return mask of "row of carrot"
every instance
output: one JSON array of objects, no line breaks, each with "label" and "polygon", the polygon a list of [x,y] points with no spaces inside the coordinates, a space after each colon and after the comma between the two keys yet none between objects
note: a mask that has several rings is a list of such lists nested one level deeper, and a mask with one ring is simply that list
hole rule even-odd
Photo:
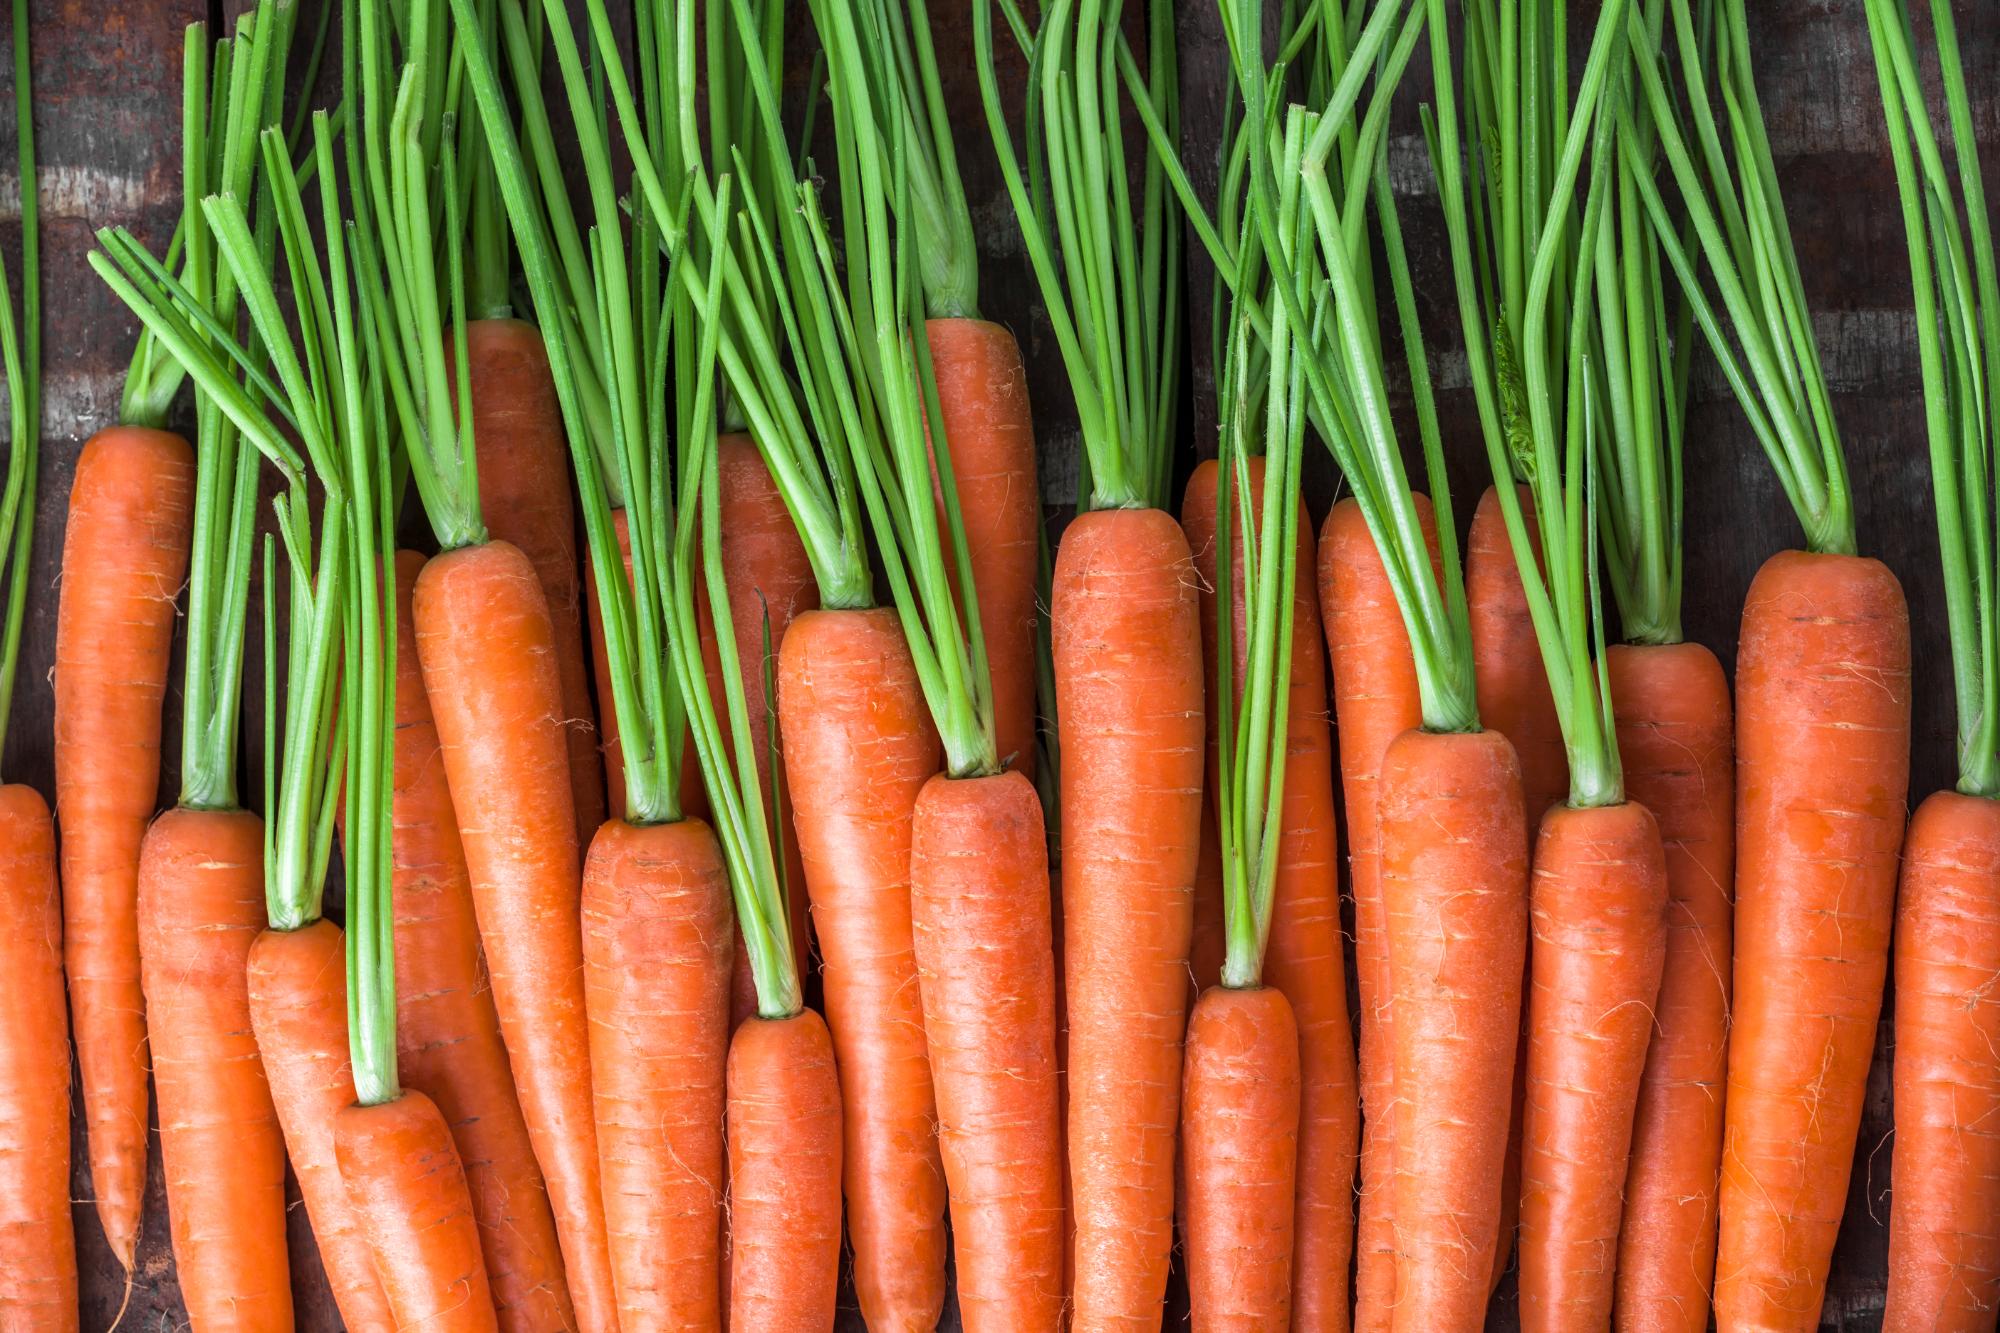
[{"label": "row of carrot", "polygon": [[[600,0],[341,5],[341,109],[286,119],[291,0],[264,0],[226,41],[189,33],[185,215],[164,260],[115,231],[91,261],[145,325],[120,425],[86,444],[71,495],[56,674],[63,970],[56,969],[54,840],[23,788],[18,950],[30,1000],[6,1032],[23,1231],[0,1263],[0,1313],[74,1327],[61,984],[67,978],[99,1217],[121,1262],[134,1263],[152,1071],[181,1284],[196,1328],[290,1326],[282,1199],[289,1159],[349,1327],[829,1328],[844,1239],[869,1327],[934,1328],[951,1245],[967,1328],[1153,1327],[1180,1234],[1196,1328],[1473,1329],[1516,1261],[1525,1327],[1816,1328],[1847,1188],[1903,868],[1890,1326],[1988,1327],[2000,1276],[1979,1107],[2000,1089],[1975,980],[1989,972],[1993,615],[1988,394],[1994,271],[1949,7],[1932,13],[1961,185],[1931,131],[1911,17],[1891,0],[1867,8],[1910,226],[1962,710],[1964,783],[1902,831],[1909,758],[1909,621],[1893,576],[1857,555],[1844,465],[1758,109],[1742,0],[1612,0],[1572,81],[1562,5],[1424,0],[1222,1],[1234,90],[1215,201],[1196,198],[1179,158],[1172,10],[998,12],[1028,58],[1026,162],[1000,82],[991,0],[973,6],[975,72],[998,163],[1083,427],[1082,509],[1045,567],[1026,380],[1012,336],[978,316],[976,247],[927,13],[919,0],[814,0],[828,131],[782,117],[783,6],[642,2],[630,51]],[[1809,550],[1774,556],[1746,599],[1734,698],[1714,654],[1680,639],[1681,431],[1696,340],[1721,363],[1806,530]],[[1481,432],[1494,479],[1461,546],[1386,146],[1393,94],[1427,38],[1434,82],[1426,120]],[[1219,450],[1167,514],[1179,389],[1183,223],[1215,261]],[[237,799],[239,703],[263,464],[283,480],[265,574],[267,826]],[[175,593],[185,578],[190,626],[180,805],[153,818]],[[1349,488],[1312,548],[1298,484],[1305,439],[1328,446]],[[1348,818],[1359,1046],[1341,935],[1335,806]],[[395,550],[410,486],[441,555]],[[160,428],[185,377],[197,390],[194,446]],[[336,839],[349,895],[345,935],[321,911]],[[1415,429],[1390,412],[1388,361],[1401,348]],[[803,1003],[810,904],[825,1018]],[[9,495],[33,482],[19,411]]]}]

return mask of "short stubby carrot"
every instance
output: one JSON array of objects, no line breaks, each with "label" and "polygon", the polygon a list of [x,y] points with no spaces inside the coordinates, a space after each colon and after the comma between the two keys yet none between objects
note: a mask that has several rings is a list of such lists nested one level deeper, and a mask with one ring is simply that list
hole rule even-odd
[{"label": "short stubby carrot", "polygon": [[287,1150],[312,1227],[319,1254],[345,1323],[352,1329],[396,1326],[376,1270],[367,1235],[344,1186],[336,1157],[334,1127],[339,1113],[355,1099],[347,1033],[347,998],[343,931],[323,919],[293,931],[265,930],[251,948],[248,965],[250,1018],[264,1062]]},{"label": "short stubby carrot", "polygon": [[1991,1129],[2000,1117],[2000,1004],[1991,987],[2000,964],[2000,801],[1943,790],[1930,796],[1913,815],[1906,838],[1894,947],[1896,986],[1894,1088],[1895,1129],[1885,1333],[1988,1331],[2000,1306],[2000,1239],[1993,1224],[2000,1211],[2000,1138]]},{"label": "short stubby carrot", "polygon": [[1299,1327],[1292,1310],[1294,1284],[1294,1199],[1301,1188],[1297,1179],[1301,1093],[1300,1040],[1289,1002],[1275,989],[1232,990],[1217,986],[1202,993],[1188,1027],[1182,1110],[1187,1199],[1187,1269],[1193,1328],[1218,1333],[1250,1333]]},{"label": "short stubby carrot", "polygon": [[547,1192],[521,1110],[481,953],[472,895],[432,713],[416,652],[412,597],[426,557],[404,550],[397,555],[397,621],[392,860],[399,1071],[404,1086],[429,1096],[451,1129],[478,1221],[496,1316],[505,1333],[574,1327],[574,1318]]},{"label": "short stubby carrot", "polygon": [[1204,761],[1203,679],[1193,557],[1177,521],[1158,510],[1108,510],[1083,513],[1067,528],[1057,557],[1051,616],[1062,764],[1061,791],[1071,1195],[1074,1220],[1074,1327],[1079,1331],[1155,1327],[1161,1316],[1173,1234],[1175,1161],[1191,920]]},{"label": "short stubby carrot", "polygon": [[841,1096],[833,1049],[826,1025],[813,1010],[782,1019],[754,1018],[738,1027],[729,1047],[727,1081],[731,1257],[730,1328],[787,1333],[831,1329],[834,1319],[841,1244]]},{"label": "short stubby carrot", "polygon": [[481,513],[492,538],[517,546],[532,562],[548,602],[561,687],[577,828],[595,829],[606,813],[604,777],[591,698],[591,672],[585,653],[576,525],[567,449],[557,397],[543,340],[535,326],[515,318],[469,320],[464,329],[469,374]]},{"label": "short stubby carrot", "polygon": [[[1380,886],[1379,777],[1388,746],[1398,735],[1421,724],[1421,704],[1414,661],[1400,606],[1358,502],[1346,498],[1335,505],[1320,534],[1318,584],[1329,657],[1350,857],[1350,889],[1355,903],[1355,952],[1360,1012],[1359,1068],[1364,1119],[1361,1148],[1359,1214],[1356,1226],[1355,1327],[1367,1333],[1388,1329],[1396,1295],[1393,1221],[1393,1058],[1391,1046],[1392,1003],[1387,971],[1387,940]],[[1435,561],[1435,513],[1427,496],[1411,497]]]},{"label": "short stubby carrot", "polygon": [[[1521,762],[1525,806],[1532,826],[1569,791],[1567,752],[1497,491],[1490,487],[1482,494],[1468,534],[1465,575],[1468,617],[1472,633],[1477,699],[1482,724],[1509,737]],[[1532,498],[1525,487],[1520,490],[1523,515],[1531,544],[1540,549]]]},{"label": "short stubby carrot", "polygon": [[18,1320],[23,1328],[72,1333],[78,1328],[78,1273],[70,1206],[70,1061],[61,966],[61,918],[53,825],[48,806],[36,789],[20,784],[0,785],[0,961],[7,982],[0,986],[0,1326]]},{"label": "short stubby carrot", "polygon": [[528,1129],[548,1187],[575,1313],[584,1333],[618,1326],[606,1237],[593,1113],[581,943],[580,874],[550,623],[539,584],[525,555],[503,542],[450,551],[427,562],[413,592],[418,654],[435,718],[499,1016]]},{"label": "short stubby carrot", "polygon": [[1063,1153],[1056,1068],[1055,984],[1044,822],[1039,795],[1018,769],[996,775],[956,780],[940,773],[924,786],[915,809],[911,876],[912,916],[928,1047],[938,1106],[938,1131],[950,1197],[960,1315],[965,1329],[998,1333],[1055,1333],[1061,1326],[1064,1291]]},{"label": "short stubby carrot", "polygon": [[1655,818],[1643,805],[1629,801],[1618,805],[1584,808],[1562,805],[1546,813],[1537,836],[1530,891],[1533,934],[1520,1207],[1520,1315],[1522,1329],[1556,1332],[1610,1328],[1625,1179],[1634,1117],[1665,959],[1668,894],[1664,854]]},{"label": "short stubby carrot", "polygon": [[1004,765],[1033,777],[1036,718],[1036,628],[1041,511],[1033,421],[1021,351],[1012,333],[1000,324],[973,318],[932,318],[926,322],[927,339],[976,592],[990,676],[999,756]]},{"label": "short stubby carrot", "polygon": [[436,1105],[420,1092],[408,1089],[391,1102],[346,1106],[334,1117],[333,1136],[340,1177],[369,1242],[396,1329],[436,1333],[494,1333],[499,1328],[469,1190],[448,1126]]},{"label": "short stubby carrot", "polygon": [[1698,644],[1608,647],[1605,660],[1628,796],[1654,812],[1665,853],[1668,894],[1666,958],[1633,1132],[1618,1260],[1615,1321],[1631,1333],[1704,1333],[1708,1327],[1716,1241],[1716,1194],[1720,1165],[1728,1035],[1734,842],[1733,710],[1727,678],[1714,654]]},{"label": "short stubby carrot", "polygon": [[910,884],[912,823],[919,793],[942,764],[940,747],[894,610],[805,612],[792,623],[780,651],[779,702],[786,770],[821,955],[827,1017],[839,1062],[843,1117],[845,1189],[857,1295],[870,1328],[933,1327],[944,1299],[946,1185],[936,1137],[936,1109],[912,931]]},{"label": "short stubby carrot", "polygon": [[[1340,916],[1332,746],[1315,564],[1309,548],[1309,527],[1302,512],[1298,526],[1288,698],[1286,765],[1266,967],[1267,981],[1288,999],[1299,1040],[1298,1184],[1291,1318],[1300,1333],[1347,1329],[1349,1318],[1349,1273],[1354,1241],[1354,1178],[1360,1117],[1354,1039],[1348,1011],[1344,939]],[[1214,531],[1216,468],[1205,461],[1189,482],[1183,522],[1207,591],[1217,587]],[[1239,536],[1233,544],[1235,681],[1242,681],[1248,660],[1245,548]],[[1252,458],[1247,469],[1251,511],[1261,523],[1264,461]],[[1214,653],[1214,591],[1203,592],[1204,648]],[[1209,731],[1213,745],[1218,699],[1211,667]]]},{"label": "short stubby carrot", "polygon": [[583,948],[595,1114],[613,1278],[618,1294],[621,1333],[719,1328],[719,1231],[724,1175],[723,1125],[733,919],[722,852],[709,826],[695,819],[655,825],[608,821],[593,840],[586,861],[582,892]]},{"label": "short stubby carrot", "polygon": [[67,516],[53,681],[56,818],[59,822],[65,965],[83,1095],[86,1145],[99,1217],[114,1256],[130,1271],[135,1256],[147,1158],[147,1035],[141,983],[136,901],[140,847],[158,803],[161,718],[178,594],[189,561],[195,468],[192,450],[181,436],[123,425],[93,435],[78,457]]},{"label": "short stubby carrot", "polygon": [[1380,781],[1381,874],[1393,1014],[1396,1103],[1394,1210],[1399,1259],[1392,1327],[1400,1333],[1474,1333],[1483,1328],[1500,1221],[1502,1176],[1513,1100],[1528,927],[1528,857],[1519,768],[1510,743],[1498,732],[1439,734],[1412,730],[1395,739],[1385,756]]},{"label": "short stubby carrot", "polygon": [[253,943],[265,924],[263,822],[250,812],[176,810],[163,814],[146,834],[138,885],[139,942],[149,1011],[162,1152],[177,1277],[194,1328],[289,1328],[293,1314],[286,1241],[285,1144],[252,1024],[248,972]]},{"label": "short stubby carrot", "polygon": [[1737,913],[1715,1305],[1722,1327],[1815,1329],[1848,1188],[1889,956],[1897,866],[1905,818],[1910,750],[1910,645],[1907,607],[1895,576],[1879,562],[1859,557],[1781,551],[1763,565],[1746,596],[1737,662]]}]

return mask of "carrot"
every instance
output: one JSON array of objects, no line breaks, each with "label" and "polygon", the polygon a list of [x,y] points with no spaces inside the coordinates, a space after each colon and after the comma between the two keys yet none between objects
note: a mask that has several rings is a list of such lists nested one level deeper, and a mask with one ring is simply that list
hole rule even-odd
[{"label": "carrot", "polygon": [[1409,731],[1390,744],[1380,776],[1381,881],[1393,1012],[1391,1024],[1396,1100],[1394,1212],[1399,1262],[1393,1321],[1396,1330],[1481,1329],[1500,1219],[1500,1198],[1518,1038],[1528,923],[1527,851],[1519,769],[1510,744],[1497,732],[1449,734]]},{"label": "carrot", "polygon": [[1174,1148],[1203,753],[1198,607],[1189,576],[1192,555],[1177,523],[1159,510],[1104,510],[1079,515],[1066,532],[1058,554],[1052,613],[1062,751],[1063,879],[1070,1108],[1068,1134],[1075,1220],[1077,1327],[1093,1329],[1146,1318],[1163,1300],[1172,1233]]},{"label": "carrot", "polygon": [[415,650],[412,589],[427,559],[413,551],[397,553],[396,712],[392,855],[394,875],[398,1056],[405,1086],[430,1097],[449,1126],[465,1173],[498,1319],[509,1333],[530,1333],[574,1324],[553,1216],[518,1099],[481,953],[470,885],[440,754],[435,723]]},{"label": "carrot", "polygon": [[862,1307],[877,1324],[921,1320],[944,1301],[945,1181],[934,1127],[937,1113],[925,1037],[910,901],[912,820],[924,784],[939,770],[939,741],[927,713],[910,651],[893,611],[809,611],[792,622],[779,653],[779,704],[788,779],[821,956],[827,1016],[841,1073],[844,1185],[855,1257],[855,1283]]},{"label": "carrot", "polygon": [[355,1100],[347,1034],[349,1000],[342,929],[321,918],[296,930],[261,930],[248,954],[249,1014],[294,1173],[298,1179],[320,1255],[344,1321],[350,1328],[393,1328],[396,1322],[375,1267],[370,1237],[343,1181],[337,1158],[335,1129],[339,1114]]},{"label": "carrot", "polygon": [[418,653],[433,709],[500,1018],[530,1136],[548,1185],[579,1325],[587,1329],[616,1327],[590,1091],[588,1037],[584,1006],[576,844],[548,610],[531,565],[517,547],[494,542],[450,550],[428,562],[416,583],[412,602]]},{"label": "carrot", "polygon": [[[1287,740],[1283,793],[1283,825],[1275,872],[1267,963],[1270,984],[1287,998],[1297,1034],[1301,1104],[1295,1117],[1298,1192],[1289,1308],[1295,1325],[1304,1329],[1345,1328],[1349,1315],[1348,1275],[1354,1243],[1353,1187],[1359,1116],[1354,1044],[1348,1013],[1338,890],[1337,843],[1324,652],[1307,526],[1298,525],[1290,656],[1286,664]],[[1183,504],[1183,524],[1202,576],[1205,648],[1215,654],[1216,466],[1204,461],[1191,477]],[[1250,649],[1243,567],[1246,553],[1240,535],[1233,543],[1236,679],[1243,681]],[[1247,459],[1248,503],[1260,514],[1266,470],[1262,458]],[[1208,715],[1219,719],[1222,704],[1212,670]]]},{"label": "carrot", "polygon": [[1291,1196],[1300,1140],[1301,1042],[1285,994],[1273,988],[1237,989],[1216,986],[1204,991],[1190,1019],[1183,1096],[1184,1150],[1188,1159],[1189,1292],[1200,1328],[1247,1329],[1298,1327],[1300,1311],[1294,1311],[1294,1225],[1300,1212]]},{"label": "carrot", "polygon": [[408,1091],[386,1103],[349,1105],[338,1111],[333,1128],[338,1163],[354,1212],[366,1230],[397,1329],[436,1330],[440,1333],[481,1333],[499,1328],[468,1184],[446,1122],[438,1107],[420,1092]]},{"label": "carrot", "polygon": [[1035,653],[1038,539],[1041,517],[1033,424],[1020,349],[1013,335],[1002,325],[973,317],[932,317],[925,325],[944,433],[949,447],[958,510],[963,520],[992,685],[997,745],[1002,763],[1032,772],[1037,714]]},{"label": "carrot", "polygon": [[1716,1298],[1717,1318],[1799,1328],[1816,1320],[1847,1189],[1888,960],[1898,847],[1907,787],[1910,659],[1907,609],[1895,577],[1878,562],[1855,557],[1783,552],[1765,562],[1746,597],[1738,662],[1736,999],[1729,1059]]},{"label": "carrot", "polygon": [[1629,801],[1618,805],[1552,808],[1539,831],[1530,890],[1533,935],[1520,1215],[1520,1306],[1523,1329],[1609,1328],[1625,1179],[1632,1127],[1665,958],[1668,891],[1664,858],[1655,818],[1643,805]]},{"label": "carrot", "polygon": [[1727,680],[1715,655],[1697,644],[1615,645],[1607,650],[1606,665],[1629,794],[1657,817],[1665,853],[1668,896],[1666,957],[1634,1126],[1617,1265],[1616,1305],[1619,1328],[1706,1331],[1713,1274],[1728,1032],[1734,832],[1732,708]]},{"label": "carrot", "polygon": [[188,564],[194,472],[192,451],[182,437],[154,429],[121,425],[96,434],[78,456],[66,525],[64,574],[58,608],[54,693],[56,813],[61,833],[65,965],[83,1094],[86,1141],[99,1218],[114,1256],[130,1271],[134,1260],[147,1154],[147,1032],[140,974],[137,898],[140,847],[158,800],[161,715],[175,615],[174,602]]},{"label": "carrot", "polygon": [[0,991],[0,1163],[0,1284],[0,1325],[22,1320],[22,1326],[71,1333],[77,1328],[77,1262],[69,1209],[69,1063],[61,969],[61,922],[53,827],[46,803],[34,789],[20,784],[0,786],[0,939],[8,982]]},{"label": "carrot", "polygon": [[548,601],[563,702],[577,829],[594,830],[606,817],[604,774],[597,751],[590,669],[585,660],[575,530],[567,462],[558,409],[541,338],[533,326],[517,319],[472,319],[465,328],[481,506],[493,538],[517,545],[533,564]]},{"label": "carrot", "polygon": [[824,1021],[807,1009],[786,1019],[753,1018],[738,1029],[728,1054],[729,1169],[733,1271],[730,1299],[730,1326],[737,1329],[821,1329],[833,1326],[840,1241],[841,1100],[832,1045]]},{"label": "carrot", "polygon": [[[252,1024],[253,1007],[245,972],[264,921],[262,821],[248,812],[173,810],[162,815],[148,831],[140,860],[138,919],[143,976],[150,1012],[161,1139],[177,1273],[190,1318],[197,1327],[288,1327],[293,1316],[285,1231],[285,1143]],[[331,1234],[321,1242],[332,1272],[340,1238]]]},{"label": "carrot", "polygon": [[723,856],[707,824],[688,819],[662,824],[607,823],[592,843],[583,884],[584,961],[598,1140],[621,1330],[718,1328],[718,1218],[723,1178],[724,1068],[728,1042],[731,912]]},{"label": "carrot", "polygon": [[[1394,1089],[1390,1023],[1393,1015],[1380,875],[1379,779],[1384,756],[1393,738],[1421,723],[1421,703],[1407,629],[1359,504],[1350,498],[1335,505],[1322,529],[1319,546],[1318,586],[1329,654],[1350,856],[1350,881],[1355,913],[1355,951],[1360,1001],[1360,1088],[1363,1111],[1355,1295],[1356,1327],[1377,1332],[1387,1328],[1395,1303],[1395,1243],[1393,1227]],[[1436,559],[1435,515],[1426,496],[1411,496],[1434,563]]]},{"label": "carrot", "polygon": [[1031,782],[1016,769],[990,776],[956,779],[940,774],[925,784],[915,808],[911,874],[912,918],[945,1174],[951,1185],[959,1310],[967,1329],[1052,1330],[1060,1328],[1064,1298],[1064,1216],[1055,1047],[1054,969],[1047,878],[1047,850],[1041,805]]},{"label": "carrot", "polygon": [[[1568,790],[1568,763],[1556,709],[1530,618],[1526,594],[1504,523],[1497,491],[1489,486],[1477,506],[1467,540],[1466,587],[1482,719],[1513,741],[1522,766],[1524,798],[1531,822],[1538,822],[1546,811],[1563,800]],[[1524,522],[1538,550],[1541,543],[1527,486],[1520,486]]]}]

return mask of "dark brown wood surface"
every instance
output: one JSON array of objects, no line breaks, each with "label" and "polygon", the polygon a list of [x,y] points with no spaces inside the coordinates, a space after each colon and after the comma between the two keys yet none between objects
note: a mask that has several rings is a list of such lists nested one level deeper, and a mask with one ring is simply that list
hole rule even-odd
[{"label": "dark brown wood surface", "polygon": [[[1913,800],[1953,781],[1949,675],[1903,242],[1859,0],[1762,0],[1751,9],[1760,85],[1854,479],[1863,549],[1888,561],[1908,589],[1917,649]],[[167,241],[178,205],[180,45],[185,23],[235,12],[241,0],[130,0],[118,5],[32,0],[45,262],[43,477],[15,720],[4,751],[5,776],[52,793],[49,683],[63,519],[74,458],[89,433],[114,421],[135,325],[84,265],[93,228],[125,224],[157,248]],[[1733,662],[1740,597],[1761,560],[1798,539],[1797,528],[1740,414],[1711,370],[1698,381],[1687,449],[1687,632]],[[1076,495],[1078,432],[1059,357],[1036,308],[1012,215],[992,161],[972,71],[968,4],[955,0],[933,13],[975,219],[984,240],[984,312],[1014,328],[1027,354],[1043,458],[1042,492],[1058,525]],[[1413,115],[1405,115],[1391,149],[1441,390],[1462,523],[1484,478],[1457,341],[1438,221]],[[1823,1327],[1854,1331],[1878,1326],[1884,1278],[1889,1171],[1889,1028],[1885,1020]],[[1192,170],[1206,180],[1222,98],[1216,33],[1203,0],[1182,0],[1184,119]],[[156,1156],[139,1261],[122,1327],[149,1331],[183,1328]],[[2000,175],[2000,4],[1959,3],[1978,130]],[[97,1227],[79,1141],[73,1178],[87,1331],[109,1328],[127,1295]],[[1208,450],[1205,290],[1194,292],[1184,457]],[[293,1218],[301,1329],[337,1329],[301,1209]],[[14,199],[12,121],[0,127],[0,198]],[[1316,513],[1331,501],[1337,479],[1321,459],[1309,479]],[[162,802],[172,801],[177,711],[170,702]],[[10,266],[18,259],[18,218],[0,225]],[[1023,70],[1005,50],[1001,86],[1018,90]],[[1411,112],[1428,81],[1420,62],[1405,95]],[[258,739],[251,710],[246,775],[255,773]],[[1513,1328],[1510,1311],[1498,1309],[1494,1327]]]}]

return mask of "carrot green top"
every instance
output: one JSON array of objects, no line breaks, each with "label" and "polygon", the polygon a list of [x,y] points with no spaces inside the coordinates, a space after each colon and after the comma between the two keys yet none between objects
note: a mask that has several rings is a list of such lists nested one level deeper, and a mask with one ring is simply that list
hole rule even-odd
[{"label": "carrot green top", "polygon": [[[1643,172],[1637,182],[1660,240],[1699,323],[1802,525],[1809,551],[1848,554],[1856,552],[1854,513],[1846,467],[1755,86],[1744,0],[1716,0],[1696,14],[1690,0],[1667,0],[1688,122],[1684,129],[1663,71],[1662,47],[1637,11],[1627,16],[1640,84],[1697,244],[1683,245],[1655,183]],[[1713,276],[1720,307],[1708,297],[1695,266],[1696,250]]]},{"label": "carrot green top", "polygon": [[[1623,25],[1628,0],[1609,0],[1600,11],[1575,99],[1570,98],[1562,2],[1517,4],[1470,0],[1463,9],[1465,91],[1462,151],[1444,0],[1430,0],[1437,113],[1426,121],[1446,221],[1469,370],[1490,465],[1568,751],[1572,806],[1621,804],[1623,780],[1604,671],[1593,488],[1596,444],[1590,321],[1598,247],[1613,170],[1618,101],[1628,52]],[[1528,485],[1542,540],[1538,559],[1513,480]],[[1482,190],[1483,214],[1475,222],[1467,176]]]},{"label": "carrot green top", "polygon": [[11,708],[27,594],[40,440],[40,293],[38,181],[34,136],[29,22],[25,0],[14,0],[12,19],[20,219],[22,230],[22,274],[18,328],[14,296],[4,266],[0,264],[0,368],[4,373],[9,409],[9,451],[4,490],[0,490],[0,558],[7,566],[4,624],[0,624],[0,741],[4,741]]},{"label": "carrot green top", "polygon": [[1007,120],[995,64],[992,0],[974,0],[975,61],[991,137],[1026,248],[1070,381],[1080,421],[1090,509],[1157,508],[1169,486],[1179,383],[1182,287],[1181,218],[1158,155],[1148,155],[1135,200],[1124,148],[1123,108],[1127,96],[1172,139],[1179,129],[1173,4],[1156,0],[1147,5],[1147,66],[1143,77],[1121,79],[1118,54],[1123,0],[1053,0],[1031,36],[1014,0],[998,0],[1016,39],[1029,53],[1026,104],[1028,163],[1024,172]]},{"label": "carrot green top", "polygon": [[1930,5],[1932,34],[1953,156],[1948,165],[1926,100],[1915,31],[1905,0],[1868,0],[1866,9],[1908,241],[1956,694],[1960,792],[2000,798],[2000,612],[1995,592],[1994,443],[2000,432],[2000,408],[1993,396],[2000,379],[2000,277],[1956,25],[1948,2]]}]

